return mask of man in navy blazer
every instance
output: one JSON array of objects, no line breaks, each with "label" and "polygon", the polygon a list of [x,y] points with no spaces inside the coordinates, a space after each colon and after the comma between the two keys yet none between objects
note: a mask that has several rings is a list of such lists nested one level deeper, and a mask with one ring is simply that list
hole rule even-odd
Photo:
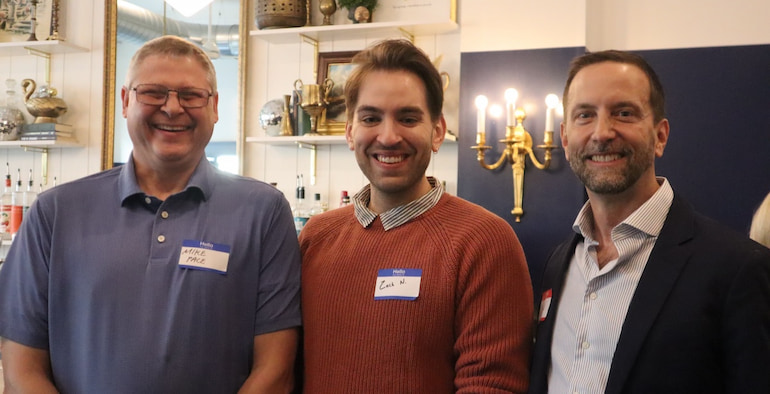
[{"label": "man in navy blazer", "polygon": [[586,187],[588,199],[572,226],[575,233],[552,253],[545,268],[540,301],[529,391],[535,393],[770,393],[770,250],[695,212],[672,188],[665,178],[655,176],[654,158],[662,156],[669,134],[669,124],[664,112],[665,100],[662,86],[653,68],[642,57],[622,51],[603,51],[584,55],[572,61],[564,93],[565,119],[561,126],[561,141],[571,168]]}]

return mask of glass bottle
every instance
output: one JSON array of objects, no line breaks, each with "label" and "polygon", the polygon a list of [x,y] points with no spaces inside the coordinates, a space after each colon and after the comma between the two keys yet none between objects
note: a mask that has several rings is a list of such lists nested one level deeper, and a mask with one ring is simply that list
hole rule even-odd
[{"label": "glass bottle", "polygon": [[305,189],[303,185],[303,180],[302,175],[297,175],[297,185],[295,203],[292,212],[295,228],[297,235],[299,235],[304,226],[307,222],[309,218],[308,215],[308,211],[305,205]]},{"label": "glass bottle", "polygon": [[0,198],[0,238],[8,238],[10,235],[10,220],[12,209],[12,193],[11,184],[12,186],[11,176],[9,170],[9,165],[7,162],[7,173],[5,177],[4,189]]},{"label": "glass bottle", "polygon": [[36,198],[38,193],[33,189],[34,185],[32,177],[32,170],[30,168],[28,181],[27,188],[23,195],[23,218],[27,216],[27,213],[30,207]]},{"label": "glass bottle", "polygon": [[21,189],[22,182],[20,176],[20,169],[17,169],[17,180],[16,184],[15,189],[12,194],[12,206],[10,220],[10,232],[12,236],[17,233],[22,221],[23,215],[23,192]]},{"label": "glass bottle", "polygon": [[0,140],[15,140],[19,138],[22,126],[25,122],[23,114],[20,108],[20,103],[16,94],[15,85],[16,87],[16,80],[8,78],[10,79],[6,79],[6,101],[4,105],[0,107]]},{"label": "glass bottle", "polygon": [[326,210],[321,199],[321,194],[319,193],[315,193],[314,196],[314,201],[308,216],[311,217],[317,215],[326,211]]},{"label": "glass bottle", "polygon": [[341,193],[341,195],[339,207],[343,207],[349,205],[350,205],[351,201],[347,191],[346,190],[342,190]]}]

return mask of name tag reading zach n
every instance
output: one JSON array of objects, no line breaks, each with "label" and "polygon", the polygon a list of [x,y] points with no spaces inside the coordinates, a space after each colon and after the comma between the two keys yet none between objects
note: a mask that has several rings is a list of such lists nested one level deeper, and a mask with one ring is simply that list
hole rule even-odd
[{"label": "name tag reading zach n", "polygon": [[184,268],[215,271],[222,274],[226,274],[227,270],[230,250],[230,246],[193,240],[184,240],[180,253],[179,266]]},{"label": "name tag reading zach n", "polygon": [[374,297],[375,300],[390,300],[394,299],[401,300],[415,300],[419,295],[420,285],[421,281],[422,269],[380,269],[378,273]]}]

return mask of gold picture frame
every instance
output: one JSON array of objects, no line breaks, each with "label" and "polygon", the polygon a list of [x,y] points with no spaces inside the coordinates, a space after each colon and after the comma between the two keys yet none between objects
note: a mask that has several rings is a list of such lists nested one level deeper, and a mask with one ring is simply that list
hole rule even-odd
[{"label": "gold picture frame", "polygon": [[318,127],[318,132],[321,134],[340,135],[345,133],[346,115],[346,106],[343,91],[344,85],[348,77],[354,66],[351,62],[353,58],[359,51],[343,51],[341,52],[323,52],[318,54],[318,75],[317,82],[320,86],[328,78],[334,82],[334,86],[328,96],[329,104],[320,116]]}]

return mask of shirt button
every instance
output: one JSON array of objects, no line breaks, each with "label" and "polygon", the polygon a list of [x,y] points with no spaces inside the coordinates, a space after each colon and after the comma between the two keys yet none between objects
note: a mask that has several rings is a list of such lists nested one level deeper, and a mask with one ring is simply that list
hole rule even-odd
[{"label": "shirt button", "polygon": [[151,204],[152,201],[150,197],[145,197],[145,203],[147,204]]},{"label": "shirt button", "polygon": [[593,300],[597,299],[598,296],[597,295],[595,292],[590,293],[590,296],[589,296],[591,300]]},{"label": "shirt button", "polygon": [[167,211],[163,211],[161,212],[161,216],[163,219],[167,219],[169,217],[169,213]]},{"label": "shirt button", "polygon": [[581,345],[583,349],[588,349],[590,346],[589,342],[585,341],[581,343]]},{"label": "shirt button", "polygon": [[165,241],[165,237],[164,235],[160,235],[157,237],[157,241],[160,243],[166,242]]}]

